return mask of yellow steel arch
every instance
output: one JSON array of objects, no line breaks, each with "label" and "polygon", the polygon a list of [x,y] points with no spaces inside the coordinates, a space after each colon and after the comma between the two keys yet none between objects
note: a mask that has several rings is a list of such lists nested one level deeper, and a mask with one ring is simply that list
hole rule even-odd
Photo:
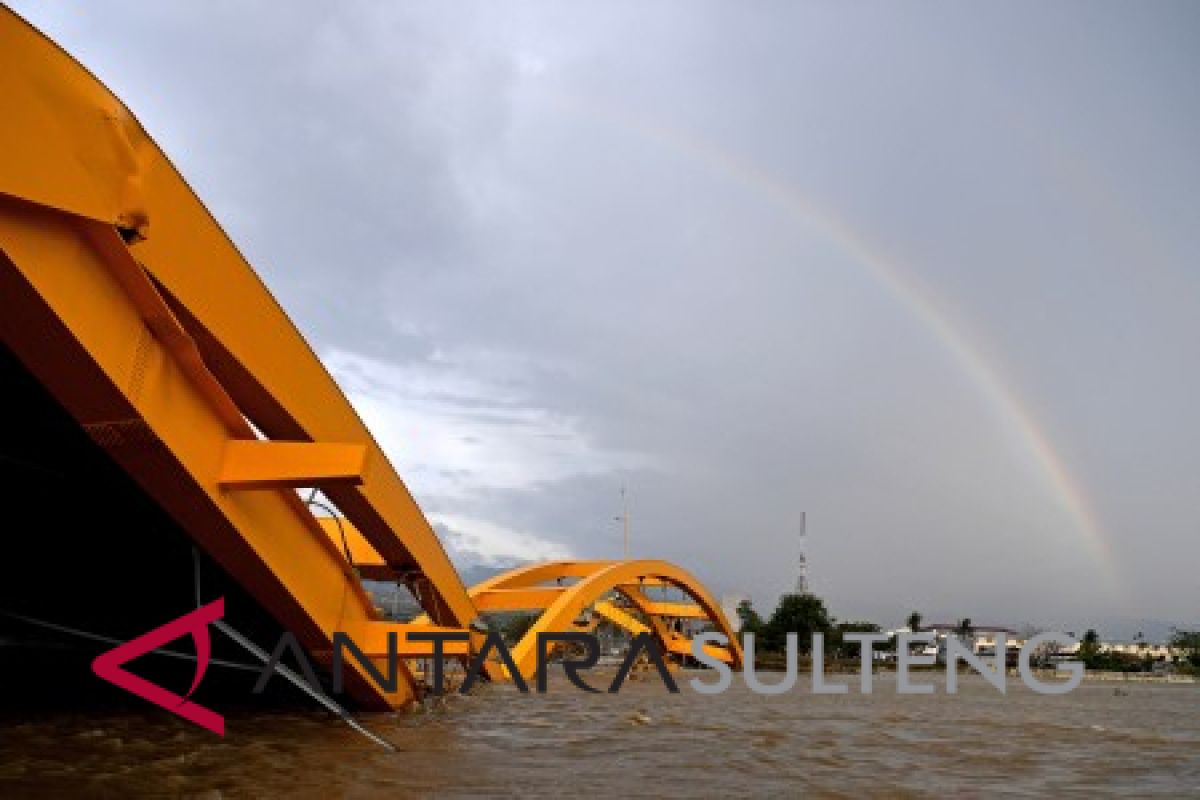
[{"label": "yellow steel arch", "polygon": [[[243,416],[268,438],[278,441],[356,443],[366,448],[358,481],[333,482],[322,487],[378,551],[400,573],[424,581],[421,594],[429,598],[434,621],[465,626],[475,616],[457,574],[410,493],[330,375],[259,278],[182,177],[124,105],[78,63],[6,9],[0,13],[1,59],[0,86],[5,122],[0,132],[0,192],[57,212],[92,220],[108,228],[107,247],[114,261],[126,262],[128,275],[144,284],[143,270],[154,282],[140,287],[152,313],[185,349],[207,385],[209,397],[236,438],[252,438]],[[123,248],[113,228],[121,229],[131,244]]]},{"label": "yellow steel arch", "polygon": [[[328,651],[335,630],[372,643],[397,627],[380,619],[351,568],[295,494],[296,487],[320,487],[415,594],[438,625],[465,629],[477,613],[446,553],[405,486],[321,362],[184,180],[121,102],[78,63],[9,10],[0,7],[0,246],[1,330],[4,343],[89,433],[193,539],[313,652]],[[353,662],[347,684],[360,704],[383,708],[409,703],[416,689],[411,679],[396,693],[381,692]]]},{"label": "yellow steel arch", "polygon": [[[681,632],[672,631],[664,622],[668,619],[685,618],[708,620],[716,630],[729,638],[728,648],[706,647],[707,652],[740,668],[742,664],[742,652],[733,629],[720,608],[700,582],[683,569],[667,562],[655,560],[629,561],[566,561],[541,563],[519,568],[476,585],[468,592],[480,610],[520,609],[544,609],[543,613],[513,650],[513,658],[523,676],[530,677],[536,668],[538,633],[573,630],[576,619],[586,610],[591,609],[634,633],[652,632],[667,652],[683,656],[691,653],[691,639]],[[694,604],[661,604],[648,599],[643,590],[647,584],[674,586],[694,599]],[[651,623],[647,626],[604,598],[614,591],[626,597]],[[579,579],[571,585],[559,585],[559,579]]]},{"label": "yellow steel arch", "polygon": [[[192,190],[124,105],[82,66],[9,10],[0,6],[0,267],[2,341],[111,458],[278,621],[314,653],[328,652],[334,632],[347,632],[371,657],[383,657],[388,632],[404,635],[416,628],[466,631],[481,609],[528,602],[545,611],[535,630],[564,630],[584,606],[595,605],[615,616],[623,611],[603,604],[603,594],[617,589],[645,614],[666,648],[679,653],[685,645],[662,622],[684,616],[706,618],[732,639],[726,658],[740,666],[741,653],[719,608],[691,576],[666,562],[556,561],[516,570],[467,592],[430,525],[379,446],[299,332]],[[359,575],[403,581],[422,604],[427,616],[406,626],[383,620],[364,591]],[[416,698],[417,682],[404,667],[398,691],[383,691],[352,658],[346,685],[360,705],[377,708],[402,706]],[[319,487],[341,511],[354,565],[348,563],[328,521],[317,520],[295,494],[298,487]],[[695,598],[698,610],[655,603],[639,587],[660,583],[678,586]],[[533,668],[531,639],[517,646],[522,673]],[[447,645],[447,655],[469,655],[482,641],[476,634],[469,645]],[[402,656],[428,655],[430,645],[408,643]],[[570,586],[540,584],[570,579]]]}]

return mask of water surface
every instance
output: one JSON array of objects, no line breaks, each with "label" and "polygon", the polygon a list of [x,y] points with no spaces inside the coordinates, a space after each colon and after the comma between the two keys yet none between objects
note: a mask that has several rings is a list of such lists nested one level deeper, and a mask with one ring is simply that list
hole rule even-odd
[{"label": "water surface", "polygon": [[959,695],[946,695],[939,676],[934,696],[897,696],[891,676],[879,676],[873,695],[813,696],[803,680],[793,693],[768,697],[749,693],[737,678],[723,695],[668,694],[658,682],[628,683],[619,695],[581,693],[559,680],[546,695],[520,695],[510,686],[492,686],[472,697],[454,697],[433,713],[358,715],[366,725],[396,744],[400,752],[386,753],[328,714],[290,712],[230,713],[223,739],[162,712],[8,717],[0,725],[0,796],[267,796],[320,797],[641,796],[914,796],[932,791],[967,796],[1125,793],[1135,795],[1200,796],[1200,685],[1120,685],[1090,681],[1066,696],[1035,695],[1013,678],[1004,697],[975,676],[962,679]]}]

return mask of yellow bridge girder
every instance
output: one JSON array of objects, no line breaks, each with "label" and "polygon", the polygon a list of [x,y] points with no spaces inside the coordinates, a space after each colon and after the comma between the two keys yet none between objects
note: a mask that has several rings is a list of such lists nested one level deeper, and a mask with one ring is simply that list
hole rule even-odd
[{"label": "yellow bridge girder", "polygon": [[[623,593],[647,615],[666,649],[678,653],[685,644],[662,624],[665,617],[707,619],[733,639],[720,610],[694,578],[666,562],[571,561],[535,565],[512,571],[467,591],[435,533],[397,472],[311,348],[203,204],[126,107],[86,69],[8,9],[0,7],[0,278],[2,341],[91,437],[213,559],[313,654],[330,653],[334,632],[345,632],[384,667],[389,632],[398,633],[403,657],[425,657],[430,645],[405,641],[413,631],[469,631],[481,609],[544,608],[535,631],[568,630],[580,611],[614,590]],[[422,605],[425,617],[403,626],[380,618],[359,578],[402,581]],[[387,693],[352,659],[347,659],[347,688],[358,704],[371,708],[401,707],[416,698],[417,682],[403,664],[399,690]],[[696,605],[658,603],[640,595],[639,586],[677,586],[695,598]],[[341,516],[317,519],[295,491],[301,487],[319,487]],[[514,651],[523,674],[533,670],[533,640],[527,636]],[[474,654],[483,638],[474,632],[469,643],[447,645],[447,655]],[[733,642],[726,658],[739,666],[742,654]]]},{"label": "yellow bridge girder", "polygon": [[[653,633],[664,651],[677,655],[691,655],[692,639],[671,628],[669,622],[678,619],[707,620],[715,630],[726,635],[730,643],[727,648],[705,646],[705,653],[741,668],[742,653],[733,628],[705,588],[687,572],[666,561],[570,561],[548,562],[521,567],[493,577],[471,588],[468,593],[479,608],[494,608],[538,610],[542,615],[513,649],[514,660],[524,677],[530,678],[536,668],[536,633],[569,630],[584,612],[590,610],[636,635],[645,632]],[[669,586],[681,590],[693,599],[694,603],[669,603],[650,600],[643,591],[646,586]],[[614,592],[622,596],[648,620],[648,625],[606,598]],[[575,583],[563,584],[572,578]]]},{"label": "yellow bridge girder", "polygon": [[[7,9],[0,9],[0,220],[0,279],[5,305],[0,325],[5,343],[67,410],[205,551],[314,652],[329,649],[334,630],[368,638],[384,627],[353,571],[291,487],[319,486],[422,600],[435,623],[464,629],[478,614],[430,525],[362,422],[290,320],[178,173],[125,107],[85,69]],[[382,692],[352,662],[347,687],[361,704],[382,709],[413,700],[413,681],[392,696]]]}]

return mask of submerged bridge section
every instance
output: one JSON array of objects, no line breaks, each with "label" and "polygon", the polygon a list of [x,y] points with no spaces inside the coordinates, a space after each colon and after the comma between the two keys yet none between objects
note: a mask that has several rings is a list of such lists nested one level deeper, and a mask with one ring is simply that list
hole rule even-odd
[{"label": "submerged bridge section", "polygon": [[[733,638],[719,607],[690,574],[660,561],[558,562],[516,570],[468,591],[405,484],[298,330],[184,180],[121,102],[78,63],[9,10],[0,8],[0,330],[6,348],[109,458],[272,617],[317,658],[331,653],[333,632],[345,632],[380,659],[390,632],[397,632],[404,659],[428,657],[430,644],[406,642],[412,630],[468,630],[473,639],[448,652],[465,657],[483,642],[476,619],[488,610],[523,607],[544,612],[514,653],[522,672],[532,669],[536,631],[567,630],[586,609],[632,629],[651,630],[667,652],[682,654],[691,646],[669,621],[697,617]],[[397,691],[383,691],[353,659],[347,659],[347,690],[363,708],[398,708],[417,698],[415,670],[406,665]],[[409,625],[382,618],[362,586],[363,575],[407,586],[426,614]],[[643,590],[652,585],[675,585],[695,601],[681,604],[656,603]],[[330,503],[338,519],[316,517],[297,491],[316,488]],[[740,666],[737,644],[713,654]],[[119,529],[107,546],[125,558]],[[493,664],[489,677],[504,677]]]}]

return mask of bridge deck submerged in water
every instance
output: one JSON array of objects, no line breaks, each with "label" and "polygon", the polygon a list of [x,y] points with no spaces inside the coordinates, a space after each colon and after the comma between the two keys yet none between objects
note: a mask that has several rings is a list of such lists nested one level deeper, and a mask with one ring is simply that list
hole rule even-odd
[{"label": "bridge deck submerged in water", "polygon": [[[473,623],[486,610],[530,608],[542,615],[513,652],[521,672],[533,671],[536,633],[568,629],[585,609],[634,632],[652,632],[666,653],[686,655],[691,643],[672,620],[703,619],[730,637],[731,645],[712,654],[740,666],[741,652],[719,607],[691,574],[662,561],[557,562],[524,568],[467,589],[407,487],[304,338],[195,194],[125,106],[86,69],[8,9],[0,9],[0,297],[0,334],[11,355],[99,449],[278,625],[293,632],[311,654],[331,653],[335,631],[363,643],[383,642],[396,631],[404,659],[429,657],[431,644],[406,641],[413,631],[469,631],[472,639],[450,655],[469,656],[484,640]],[[418,697],[415,670],[403,661],[396,691],[377,686],[354,659],[347,659],[347,691],[361,707],[400,708]],[[362,586],[362,575],[397,581],[413,593],[426,613],[408,625],[384,619]],[[316,488],[334,506],[352,547],[344,549],[331,520],[316,517],[297,491]],[[102,552],[113,559],[138,559],[138,538],[117,528],[107,533]],[[667,604],[644,593],[647,585],[674,585],[691,600]],[[89,531],[55,531],[56,545],[69,555],[73,536],[95,535]],[[489,665],[489,677],[504,678],[500,665]],[[367,648],[381,663],[386,653]],[[70,486],[58,490],[70,502]],[[9,570],[26,566],[9,559]]]}]

